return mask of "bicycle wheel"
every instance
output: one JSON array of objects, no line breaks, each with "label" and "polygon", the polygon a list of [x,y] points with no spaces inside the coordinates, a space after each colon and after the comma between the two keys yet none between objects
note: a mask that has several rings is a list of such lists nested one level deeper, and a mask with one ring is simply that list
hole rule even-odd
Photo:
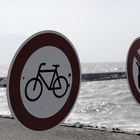
[{"label": "bicycle wheel", "polygon": [[62,98],[66,93],[68,89],[69,84],[68,83],[67,79],[63,76],[60,76],[56,78],[53,84],[53,91],[54,95],[58,98]]},{"label": "bicycle wheel", "polygon": [[[43,87],[43,86],[40,80],[36,78],[31,78],[33,79],[30,79],[27,83],[25,87],[25,95],[28,100],[32,102],[33,102],[39,99],[42,93]],[[36,85],[35,90],[33,90],[35,82],[37,82]]]}]

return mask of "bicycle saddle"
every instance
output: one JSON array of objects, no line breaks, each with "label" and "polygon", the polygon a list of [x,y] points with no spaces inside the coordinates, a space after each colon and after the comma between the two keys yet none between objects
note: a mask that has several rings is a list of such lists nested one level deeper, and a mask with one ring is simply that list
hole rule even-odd
[{"label": "bicycle saddle", "polygon": [[51,65],[54,67],[59,67],[61,65]]}]

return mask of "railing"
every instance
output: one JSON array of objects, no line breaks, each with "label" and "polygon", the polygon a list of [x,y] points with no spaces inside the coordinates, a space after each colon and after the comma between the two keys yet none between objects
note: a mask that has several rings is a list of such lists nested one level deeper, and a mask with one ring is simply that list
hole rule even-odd
[{"label": "railing", "polygon": [[[127,72],[108,72],[104,73],[86,73],[81,75],[81,80],[82,82],[97,81],[109,80],[122,79],[126,79],[127,78],[126,73]],[[6,87],[6,77],[0,77],[0,87]]]}]

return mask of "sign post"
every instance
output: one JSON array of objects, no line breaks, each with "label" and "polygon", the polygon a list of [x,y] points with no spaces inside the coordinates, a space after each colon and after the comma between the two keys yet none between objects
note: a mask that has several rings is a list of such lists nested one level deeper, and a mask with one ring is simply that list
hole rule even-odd
[{"label": "sign post", "polygon": [[80,69],[80,65],[78,57],[76,52],[71,42],[63,35],[57,32],[53,31],[44,31],[35,34],[25,41],[18,50],[13,59],[9,69],[8,78],[7,93],[8,103],[12,114],[17,121],[23,126],[28,129],[36,131],[42,131],[50,129],[56,126],[64,121],[64,120],[71,110],[75,102],[77,97],[80,84],[80,76],[81,78]]},{"label": "sign post", "polygon": [[127,76],[129,85],[132,92],[132,94],[138,103],[140,103],[140,38],[137,38],[132,44],[129,50],[127,58]]}]

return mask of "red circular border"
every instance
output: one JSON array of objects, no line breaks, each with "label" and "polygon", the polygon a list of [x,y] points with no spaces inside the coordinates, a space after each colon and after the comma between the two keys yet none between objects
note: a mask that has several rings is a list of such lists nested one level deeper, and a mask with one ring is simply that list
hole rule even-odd
[{"label": "red circular border", "polygon": [[[19,122],[28,128],[37,131],[41,131],[49,129],[57,125],[64,120],[64,119],[68,114],[73,106],[75,101],[77,97],[80,84],[80,76],[81,78],[79,61],[78,59],[74,49],[72,45],[69,40],[59,33],[50,31],[52,32],[45,31],[47,32],[40,32],[39,34],[35,34],[32,39],[30,38],[22,45],[20,50],[16,56],[12,65],[8,80],[9,99],[12,110],[12,111]],[[67,57],[70,63],[72,71],[72,85],[70,95],[67,100],[62,109],[54,115],[48,118],[45,118],[41,119],[31,115],[26,109],[23,104],[22,101],[20,94],[20,81],[22,70],[23,69],[25,64],[28,59],[32,54],[34,52],[38,49],[45,46],[53,46],[60,49]]]},{"label": "red circular border", "polygon": [[138,91],[134,81],[133,74],[133,63],[135,55],[138,50],[139,48],[140,50],[140,38],[137,38],[132,44],[129,50],[127,58],[127,75],[129,86],[132,92],[131,92],[134,97],[139,104],[140,102],[140,95],[139,91]]}]

